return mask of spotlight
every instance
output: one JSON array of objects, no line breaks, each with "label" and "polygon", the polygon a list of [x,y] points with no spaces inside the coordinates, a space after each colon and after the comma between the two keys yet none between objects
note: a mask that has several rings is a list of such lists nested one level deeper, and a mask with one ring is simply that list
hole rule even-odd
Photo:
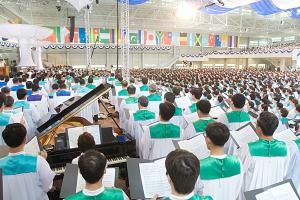
[{"label": "spotlight", "polygon": [[61,10],[61,6],[57,5],[59,6],[56,6],[57,11],[60,12]]}]

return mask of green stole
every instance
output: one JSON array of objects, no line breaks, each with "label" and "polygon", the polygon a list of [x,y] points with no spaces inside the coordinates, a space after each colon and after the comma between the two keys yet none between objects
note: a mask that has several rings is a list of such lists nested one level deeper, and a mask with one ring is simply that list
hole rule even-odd
[{"label": "green stole", "polygon": [[119,189],[113,188],[105,188],[105,190],[96,196],[89,196],[85,195],[82,191],[70,196],[65,199],[67,200],[123,200],[124,198],[123,191]]},{"label": "green stole", "polygon": [[265,140],[260,140],[253,142],[249,143],[248,145],[251,156],[264,157],[286,157],[287,155],[287,147],[285,142],[276,140],[275,139],[271,141]]},{"label": "green stole", "polygon": [[176,106],[175,107],[175,111],[174,116],[182,116],[183,114],[182,113],[182,109]]},{"label": "green stole", "polygon": [[123,89],[118,92],[118,96],[128,96],[128,92],[127,89]]},{"label": "green stole", "polygon": [[140,87],[140,91],[149,91],[149,86],[145,85],[144,85]]},{"label": "green stole", "polygon": [[231,155],[227,155],[226,157],[222,159],[211,157],[211,156],[206,158],[202,160],[200,160],[200,176],[201,180],[213,180],[218,179],[231,177],[237,175],[241,173],[241,168],[239,160],[236,156]]},{"label": "green stole", "polygon": [[228,113],[226,113],[227,118],[229,123],[237,123],[250,121],[250,117],[249,114],[243,111],[232,111]]},{"label": "green stole", "polygon": [[294,141],[298,147],[299,151],[300,149],[300,139],[298,139]]},{"label": "green stole", "polygon": [[197,110],[196,103],[194,103],[190,106],[189,107],[191,113],[195,113]]},{"label": "green stole", "polygon": [[151,94],[148,96],[148,100],[151,101],[162,101],[162,97],[160,95],[156,94]]},{"label": "green stole", "polygon": [[125,99],[125,103],[128,104],[137,104],[138,102],[138,98],[136,97],[127,97],[129,98]]},{"label": "green stole", "polygon": [[193,123],[194,128],[196,132],[196,133],[200,133],[205,131],[205,129],[208,124],[216,122],[215,120],[211,119],[200,119],[194,122]]},{"label": "green stole", "polygon": [[176,125],[169,123],[166,124],[160,123],[157,124],[152,126],[151,125],[149,129],[150,131],[150,136],[152,139],[156,139],[173,138],[180,138],[180,127]]},{"label": "green stole", "polygon": [[[213,200],[211,196],[204,196],[194,195],[194,196],[188,199],[184,199],[187,200]],[[172,200],[169,198],[165,198],[162,200]]]},{"label": "green stole", "polygon": [[155,113],[151,112],[147,110],[139,110],[133,114],[134,121],[143,121],[148,120],[155,119]]}]

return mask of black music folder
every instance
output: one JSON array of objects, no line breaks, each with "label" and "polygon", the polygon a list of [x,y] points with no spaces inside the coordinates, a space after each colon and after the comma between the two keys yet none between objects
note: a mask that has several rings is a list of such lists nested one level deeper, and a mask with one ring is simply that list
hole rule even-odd
[{"label": "black music folder", "polygon": [[[282,181],[282,182],[271,185],[264,188],[253,190],[245,192],[244,193],[246,200],[258,200],[257,196],[261,195],[260,198],[259,199],[275,199],[271,197],[273,196],[266,193],[269,191],[272,192],[272,190],[277,192],[284,196],[285,198],[281,200],[299,200],[300,198],[294,185],[292,181],[290,180],[285,180],[287,181]],[[264,192],[267,197],[265,198],[262,195],[265,195],[263,194]],[[276,197],[278,197],[278,194],[276,194]]]},{"label": "black music folder", "polygon": [[[79,171],[78,165],[74,164],[67,164],[65,171],[63,180],[60,194],[60,198],[65,198],[80,191],[75,191],[78,189],[77,184],[80,182],[78,177]],[[114,186],[116,182],[117,182],[119,173],[119,168],[106,168],[108,174],[108,170],[113,169],[114,169],[115,173],[115,179],[113,180],[110,180],[114,182]],[[104,186],[106,187],[105,183],[105,179],[104,177],[103,182]]]}]

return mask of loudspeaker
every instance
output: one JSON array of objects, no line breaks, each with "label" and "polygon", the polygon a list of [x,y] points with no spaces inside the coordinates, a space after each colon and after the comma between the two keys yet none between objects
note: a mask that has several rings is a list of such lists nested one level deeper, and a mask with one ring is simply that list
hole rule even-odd
[{"label": "loudspeaker", "polygon": [[70,16],[68,17],[70,20],[70,43],[72,43],[74,38],[75,24],[75,16]]}]

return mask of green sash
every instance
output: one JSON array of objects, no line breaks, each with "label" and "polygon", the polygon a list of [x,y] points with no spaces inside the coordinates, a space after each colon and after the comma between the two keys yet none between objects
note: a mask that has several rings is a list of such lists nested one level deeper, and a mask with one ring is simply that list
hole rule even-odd
[{"label": "green sash", "polygon": [[299,151],[300,149],[300,139],[296,139],[298,140],[295,140],[295,143],[297,144]]},{"label": "green sash", "polygon": [[144,85],[140,87],[140,91],[149,91],[149,86],[145,85]]},{"label": "green sash", "polygon": [[174,116],[182,116],[182,109],[176,106],[175,107],[175,111]]},{"label": "green sash", "polygon": [[264,157],[283,157],[287,156],[287,150],[286,143],[282,141],[280,141],[273,139],[275,140],[270,141],[266,140],[259,140],[248,144],[251,156]]},{"label": "green sash", "polygon": [[164,124],[158,123],[158,124],[151,126],[150,127],[150,135],[152,139],[156,139],[171,138],[180,138],[180,127],[176,125],[170,123],[166,124]]},{"label": "green sash", "polygon": [[127,97],[129,98],[125,99],[125,103],[128,104],[137,104],[138,102],[138,98],[136,97]]},{"label": "green sash", "polygon": [[197,110],[196,103],[194,103],[190,106],[189,107],[191,113],[195,113]]},{"label": "green sash", "polygon": [[212,157],[208,157],[202,160],[200,160],[200,176],[202,180],[211,180],[225,178],[231,177],[237,175],[241,173],[241,168],[240,163],[237,157],[232,155],[227,155],[224,159],[220,159]]},{"label": "green sash", "polygon": [[162,97],[160,95],[156,94],[152,94],[148,96],[148,100],[151,101],[162,101]]},{"label": "green sash", "polygon": [[[213,200],[211,196],[202,196],[194,195],[194,196],[188,199],[184,199],[187,200]],[[172,200],[169,198],[165,198],[162,200]]]},{"label": "green sash", "polygon": [[118,96],[128,96],[128,92],[127,89],[123,89],[118,92]]},{"label": "green sash", "polygon": [[1,159],[0,160],[0,168],[2,168],[2,171],[3,175],[15,175],[29,173],[36,173],[37,169],[36,170],[37,161],[37,157],[28,155],[20,154],[21,155],[11,156],[7,156]]},{"label": "green sash", "polygon": [[65,199],[67,200],[123,200],[124,198],[123,191],[119,189],[113,188],[105,188],[105,189],[103,192],[96,196],[86,196],[82,191],[70,196]]}]

